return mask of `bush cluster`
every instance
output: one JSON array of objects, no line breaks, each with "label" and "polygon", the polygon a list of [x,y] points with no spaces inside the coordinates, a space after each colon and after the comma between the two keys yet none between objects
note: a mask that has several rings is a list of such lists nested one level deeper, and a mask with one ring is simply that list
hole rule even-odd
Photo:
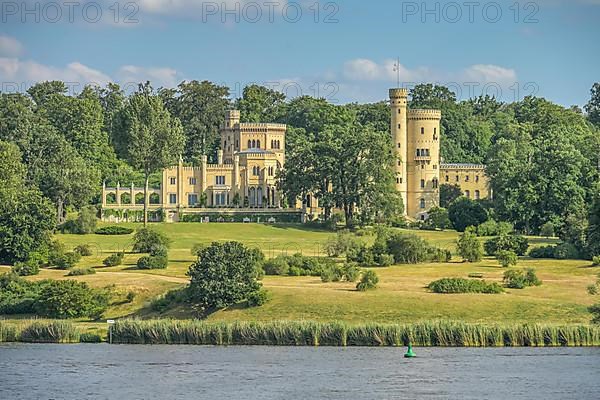
[{"label": "bush cluster", "polygon": [[358,264],[354,262],[347,262],[343,264],[334,264],[329,266],[323,270],[321,274],[321,278],[322,282],[339,282],[343,281],[350,282],[355,282],[358,278],[360,274],[360,269]]},{"label": "bush cluster", "polygon": [[247,299],[247,303],[249,307],[257,307],[261,306],[265,304],[270,300],[270,295],[269,293],[266,289],[262,288],[258,290],[249,294]]},{"label": "bush cluster", "polygon": [[77,263],[81,260],[81,256],[79,253],[75,252],[66,252],[58,259],[56,263],[56,267],[59,269],[64,269],[62,270],[70,269],[76,266]]},{"label": "bush cluster", "polygon": [[66,221],[65,223],[60,226],[60,228],[63,233],[80,234],[88,234],[92,233],[96,229],[97,221],[97,209],[93,206],[86,206],[81,209],[76,219]]},{"label": "bush cluster", "polygon": [[533,258],[561,259],[577,259],[581,256],[577,248],[573,244],[569,243],[562,243],[558,245],[552,245],[542,246],[534,248],[529,251],[529,256]]},{"label": "bush cluster", "polygon": [[94,268],[90,267],[75,267],[77,268],[72,268],[67,275],[68,276],[80,276],[87,275],[96,274],[96,270]]},{"label": "bush cluster", "polygon": [[479,225],[476,229],[478,236],[482,237],[486,237],[506,235],[513,233],[514,227],[511,223],[507,222],[497,222],[493,218]]},{"label": "bush cluster", "polygon": [[519,235],[501,235],[488,240],[485,242],[484,247],[485,251],[488,256],[494,256],[499,251],[503,250],[512,251],[520,256],[524,256],[528,250],[529,244],[528,240],[526,237]]},{"label": "bush cluster", "polygon": [[483,257],[483,247],[481,243],[474,232],[474,228],[470,227],[460,236],[457,242],[457,250],[459,254],[465,261],[472,262],[479,262]]},{"label": "bush cluster", "polygon": [[427,286],[432,292],[446,294],[471,293],[476,293],[493,294],[502,293],[504,290],[501,285],[495,282],[487,282],[483,280],[458,278],[443,278],[432,282]]},{"label": "bush cluster", "polygon": [[132,234],[134,230],[133,229],[121,226],[113,225],[109,225],[111,226],[106,226],[99,228],[94,231],[95,234],[100,235],[127,235]]},{"label": "bush cluster", "polygon": [[160,248],[169,249],[171,241],[167,236],[162,233],[149,228],[141,228],[135,233],[134,237],[133,252],[142,253],[151,253],[156,250]]},{"label": "bush cluster", "polygon": [[43,265],[45,261],[44,257],[39,253],[35,252],[31,253],[26,261],[18,262],[15,263],[11,271],[20,276],[30,276],[38,274],[41,266]]},{"label": "bush cluster", "polygon": [[517,265],[518,259],[517,255],[515,252],[508,250],[501,250],[496,253],[496,257],[498,261],[502,267],[506,268]]},{"label": "bush cluster", "polygon": [[93,254],[91,246],[87,244],[81,244],[83,245],[78,245],[73,251],[79,254],[84,257],[90,256]]},{"label": "bush cluster", "polygon": [[426,240],[415,235],[399,233],[393,233],[387,237],[385,242],[386,252],[392,255],[395,263],[402,264],[414,264],[426,262],[448,262],[451,258],[451,252],[445,249],[441,249],[430,245]]},{"label": "bush cluster", "polygon": [[522,289],[526,287],[535,286],[540,286],[542,283],[538,278],[534,269],[528,268],[523,270],[511,269],[504,273],[503,281],[508,288],[518,289]]},{"label": "bush cluster", "polygon": [[69,280],[45,280],[34,282],[27,281],[13,274],[5,274],[0,276],[0,314],[34,314],[45,317],[54,318],[77,318],[82,317],[99,318],[108,306],[110,296],[108,291],[90,288],[86,283]]},{"label": "bush cluster", "polygon": [[371,270],[367,270],[362,273],[360,280],[355,287],[359,291],[364,291],[371,290],[376,288],[378,283],[379,283],[379,279],[375,271]]},{"label": "bush cluster", "polygon": [[306,276],[321,276],[324,270],[328,270],[337,264],[333,260],[326,258],[304,256],[298,253],[291,256],[283,255],[278,256],[263,263],[263,267],[265,274],[270,275]]},{"label": "bush cluster", "polygon": [[124,253],[120,252],[116,253],[109,256],[103,260],[103,265],[107,267],[112,267],[117,266],[122,264],[124,256]]},{"label": "bush cluster", "polygon": [[138,259],[137,264],[136,263],[138,269],[148,270],[155,269],[166,269],[168,265],[168,257],[161,255],[151,255],[147,256],[144,256]]}]

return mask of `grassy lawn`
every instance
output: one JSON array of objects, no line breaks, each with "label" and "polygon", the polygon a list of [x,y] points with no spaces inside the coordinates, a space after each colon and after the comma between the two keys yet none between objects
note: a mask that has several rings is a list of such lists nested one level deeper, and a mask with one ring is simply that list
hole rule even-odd
[{"label": "grassy lawn", "polygon": [[[471,294],[459,295],[444,295],[429,293],[425,287],[429,282],[444,277],[467,277],[469,273],[482,273],[485,280],[500,281],[504,271],[492,257],[476,264],[462,263],[456,259],[449,263],[400,266],[376,269],[380,279],[379,289],[365,293],[357,292],[351,283],[322,283],[319,277],[265,277],[263,284],[272,294],[272,301],[259,308],[247,309],[236,307],[210,315],[210,320],[279,320],[283,319],[340,320],[352,322],[413,322],[435,319],[461,320],[466,322],[507,323],[588,323],[591,315],[585,310],[596,298],[587,294],[586,287],[595,282],[600,268],[592,268],[589,261],[520,259],[519,267],[535,267],[542,282],[543,286],[518,290],[507,290],[506,294],[494,295]],[[158,316],[147,308],[151,299],[173,288],[183,286],[187,281],[185,273],[193,259],[190,250],[194,244],[225,240],[236,240],[261,248],[268,258],[280,254],[301,252],[306,255],[324,255],[323,246],[326,240],[335,234],[292,225],[274,226],[251,224],[179,224],[153,224],[173,240],[169,256],[169,266],[166,270],[142,271],[134,269],[138,254],[126,254],[125,265],[112,268],[101,267],[101,261],[109,254],[130,249],[132,236],[68,235],[56,235],[70,249],[79,244],[91,244],[95,249],[95,254],[82,260],[81,265],[96,267],[97,273],[93,275],[70,278],[84,281],[95,287],[114,285],[120,292],[133,291],[136,295],[134,302],[113,305],[106,314],[107,319],[128,316]],[[452,232],[409,231],[425,238],[440,247],[454,249],[458,233]],[[35,279],[53,278],[66,279],[66,271],[44,270]],[[534,245],[552,243],[553,239],[530,238],[530,242]],[[165,316],[190,317],[187,310],[176,310]],[[364,240],[373,241],[373,236],[365,236]]]}]

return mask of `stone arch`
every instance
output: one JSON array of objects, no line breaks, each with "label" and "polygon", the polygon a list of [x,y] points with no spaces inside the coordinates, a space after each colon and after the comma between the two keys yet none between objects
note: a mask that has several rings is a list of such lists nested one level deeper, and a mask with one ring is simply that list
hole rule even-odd
[{"label": "stone arch", "polygon": [[261,148],[260,141],[261,140],[257,140],[257,146],[256,147],[260,149]]},{"label": "stone arch", "polygon": [[120,200],[121,204],[131,204],[131,194],[127,192],[125,192],[120,195]]},{"label": "stone arch", "polygon": [[106,194],[105,199],[105,204],[116,204],[116,193],[114,192],[110,192]]},{"label": "stone arch", "polygon": [[144,194],[142,193],[136,193],[135,196],[135,205],[144,204]]},{"label": "stone arch", "polygon": [[263,204],[263,191],[262,187],[258,187],[256,193],[257,200],[257,204],[258,206],[262,206]]},{"label": "stone arch", "polygon": [[152,204],[160,204],[160,197],[158,193],[151,193],[149,197],[149,203]]}]

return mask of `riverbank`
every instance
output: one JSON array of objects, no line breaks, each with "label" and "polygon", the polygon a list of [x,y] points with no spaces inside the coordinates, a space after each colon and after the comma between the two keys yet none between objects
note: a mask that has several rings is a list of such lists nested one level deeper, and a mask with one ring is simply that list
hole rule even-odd
[{"label": "riverbank", "polygon": [[[411,324],[351,324],[340,322],[323,323],[311,321],[233,322],[211,322],[196,320],[146,320],[125,319],[116,321],[112,328],[112,344],[173,344],[226,346],[245,345],[284,346],[405,346],[409,344],[422,347],[517,347],[600,346],[600,326],[582,325],[547,325],[535,324],[497,325],[471,324],[448,321],[436,321]],[[99,334],[86,333],[77,325],[69,321],[36,320],[24,321],[19,323],[0,321],[0,342],[61,343],[99,342],[109,340]]]}]

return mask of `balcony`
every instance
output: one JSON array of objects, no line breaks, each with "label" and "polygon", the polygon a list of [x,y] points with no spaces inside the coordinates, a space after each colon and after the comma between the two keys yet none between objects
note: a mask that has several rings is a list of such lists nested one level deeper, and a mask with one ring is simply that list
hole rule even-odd
[{"label": "balcony", "polygon": [[414,157],[414,161],[431,161],[431,156],[427,156],[419,155]]}]

